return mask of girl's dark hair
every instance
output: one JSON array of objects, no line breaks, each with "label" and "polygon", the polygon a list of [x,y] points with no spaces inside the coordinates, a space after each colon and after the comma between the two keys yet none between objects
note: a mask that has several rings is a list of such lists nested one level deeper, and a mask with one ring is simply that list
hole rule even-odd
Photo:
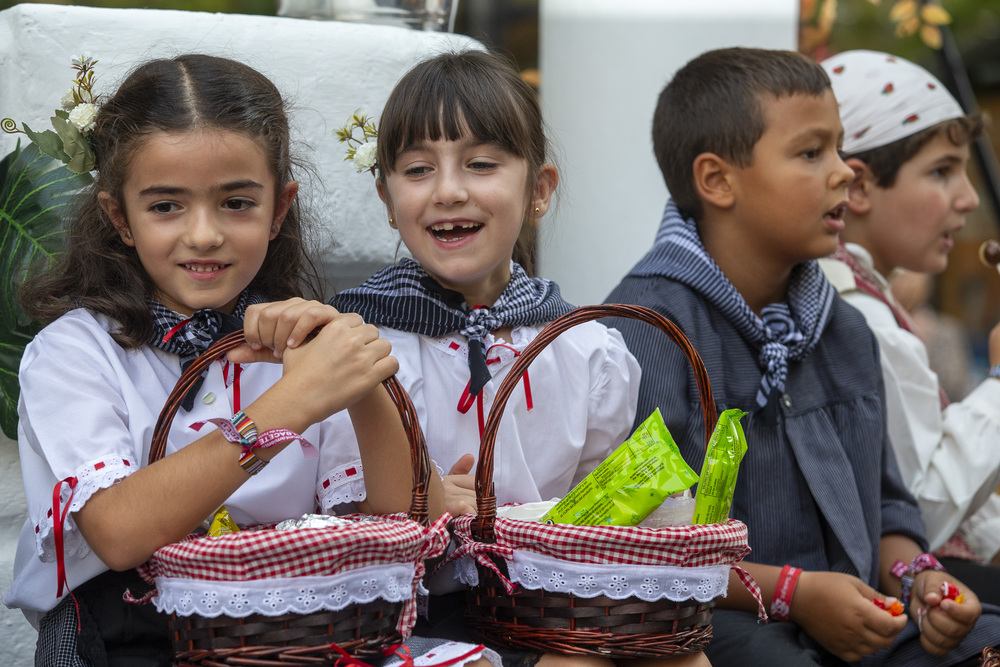
[{"label": "girl's dark hair", "polygon": [[[260,146],[274,171],[276,194],[293,179],[289,127],[284,101],[272,81],[252,68],[229,59],[191,53],[170,59],[153,60],[135,68],[111,97],[102,102],[91,137],[96,158],[97,182],[79,196],[67,237],[65,250],[50,268],[26,282],[19,297],[27,315],[44,324],[79,306],[104,314],[119,323],[114,339],[127,348],[147,343],[153,331],[153,320],[144,299],[155,294],[155,286],[143,268],[135,249],[122,243],[118,232],[99,204],[98,194],[105,191],[121,204],[123,188],[132,164],[141,154],[145,142],[153,133],[216,130],[235,131],[251,138]],[[318,295],[318,277],[304,249],[302,213],[297,202],[293,201],[277,236],[269,244],[265,259],[251,286],[274,300],[305,294]]]},{"label": "girl's dark hair", "polygon": [[954,146],[972,145],[985,130],[985,118],[979,112],[948,120],[888,144],[847,156],[843,159],[857,158],[868,165],[878,186],[882,188],[888,188],[894,185],[900,168],[911,159],[926,145],[937,136],[946,136]]},{"label": "girl's dark hair", "polygon": [[[419,63],[403,76],[390,94],[379,121],[377,158],[380,180],[394,172],[397,156],[406,148],[422,141],[457,140],[469,134],[481,142],[495,145],[528,162],[528,189],[534,184],[540,168],[546,161],[548,150],[537,93],[520,77],[512,63],[496,54],[479,50],[438,55]],[[522,234],[514,251],[514,259],[530,270],[534,250],[526,245],[531,235]],[[532,215],[530,205],[524,214],[527,221]]]}]

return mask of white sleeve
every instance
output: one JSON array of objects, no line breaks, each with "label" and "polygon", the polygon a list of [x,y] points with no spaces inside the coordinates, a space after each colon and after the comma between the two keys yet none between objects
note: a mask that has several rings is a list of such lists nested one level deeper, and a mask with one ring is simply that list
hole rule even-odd
[{"label": "white sleeve", "polygon": [[987,501],[1000,482],[1000,381],[986,380],[961,402],[950,404],[942,414],[938,380],[930,367],[925,347],[918,337],[898,326],[889,307],[872,297],[858,292],[845,294],[845,299],[862,312],[879,342],[888,413],[888,429],[904,480],[918,500],[932,551],[945,542],[958,528],[961,523]]},{"label": "white sleeve", "polygon": [[586,440],[573,481],[574,486],[591,472],[616,448],[630,436],[635,417],[641,372],[638,362],[628,350],[619,332],[615,329],[606,328],[606,342],[602,363],[593,380],[589,397],[588,426]]},{"label": "white sleeve", "polygon": [[345,409],[328,418],[321,424],[320,465],[319,463],[316,493],[320,510],[324,513],[335,513],[335,507],[365,500],[366,492],[362,463],[357,439],[349,414]]},{"label": "white sleeve", "polygon": [[[85,555],[90,550],[75,525],[72,514],[80,509],[94,493],[129,475],[144,464],[142,448],[128,428],[130,416],[119,366],[114,363],[115,354],[127,354],[91,319],[63,318],[41,332],[25,350],[19,372],[19,447],[28,512],[35,529],[37,552],[44,562],[54,559],[53,517],[68,503],[67,519],[64,524],[65,554]],[[72,493],[68,482],[62,485],[60,502],[53,508],[53,491],[57,481],[73,479]]]},{"label": "white sleeve", "polygon": [[975,553],[988,563],[1000,552],[1000,495],[993,493],[981,508],[966,520],[962,525],[960,531],[965,540]]},{"label": "white sleeve", "polygon": [[[345,409],[324,421],[320,451],[320,463],[317,484],[317,495],[321,512],[332,513],[337,506],[359,502],[367,498],[362,462],[357,437],[347,409]],[[423,383],[418,368],[413,366],[420,358],[419,337],[382,328],[379,335],[392,343],[394,356],[399,360],[400,368],[395,376],[408,393],[417,409],[419,424],[426,424],[427,415],[421,395]],[[382,385],[374,391],[386,391]],[[401,419],[394,411],[393,419]]]}]

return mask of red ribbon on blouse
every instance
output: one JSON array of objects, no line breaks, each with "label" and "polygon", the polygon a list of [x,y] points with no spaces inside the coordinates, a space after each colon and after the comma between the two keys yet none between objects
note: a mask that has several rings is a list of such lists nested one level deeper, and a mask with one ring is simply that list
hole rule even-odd
[{"label": "red ribbon on blouse", "polygon": [[[474,397],[470,394],[471,380],[467,384],[458,402],[457,409],[460,413],[465,414],[469,411],[474,403],[477,404],[479,432],[481,439],[485,428],[485,417],[483,401],[483,391]],[[533,403],[528,372],[526,369],[522,376],[525,391],[527,411],[533,409]],[[491,350],[495,347],[503,347],[510,350],[514,353],[515,358],[519,357],[521,353],[512,347],[502,343],[497,343],[488,348]],[[499,363],[500,358],[487,359],[487,365]]]}]

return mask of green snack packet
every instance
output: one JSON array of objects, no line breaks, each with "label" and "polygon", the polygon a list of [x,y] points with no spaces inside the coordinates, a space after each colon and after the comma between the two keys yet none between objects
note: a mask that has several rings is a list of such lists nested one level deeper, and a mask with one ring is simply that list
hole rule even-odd
[{"label": "green snack packet", "polygon": [[657,410],[637,429],[635,433],[539,520],[543,522],[578,525],[637,525],[670,495],[687,489],[697,481],[697,475],[684,460]]},{"label": "green snack packet", "polygon": [[738,409],[728,409],[721,414],[709,444],[704,461],[698,487],[692,525],[722,523],[727,521],[732,502],[739,465],[747,449],[746,439],[739,421],[746,413]]}]

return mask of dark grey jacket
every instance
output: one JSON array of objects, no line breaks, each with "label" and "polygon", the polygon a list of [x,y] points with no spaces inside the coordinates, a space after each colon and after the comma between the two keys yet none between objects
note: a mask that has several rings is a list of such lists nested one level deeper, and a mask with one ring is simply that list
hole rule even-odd
[{"label": "dark grey jacket", "polygon": [[[661,277],[626,277],[606,301],[642,305],[664,314],[686,333],[707,367],[717,408],[739,408],[750,413],[742,420],[749,448],[740,468],[731,516],[749,525],[750,561],[775,565],[791,564],[809,570],[830,570],[852,574],[877,587],[880,536],[897,533],[911,537],[926,548],[918,506],[902,482],[887,433],[877,342],[858,312],[838,298],[819,343],[804,361],[790,362],[784,395],[772,395],[767,406],[759,409],[754,401],[762,374],[757,362],[759,350],[746,341],[715,308],[689,287]],[[657,407],[690,465],[699,472],[705,448],[703,418],[691,368],[678,347],[654,327],[634,320],[614,319],[606,322],[619,329],[643,368],[637,417],[641,422]]]}]

